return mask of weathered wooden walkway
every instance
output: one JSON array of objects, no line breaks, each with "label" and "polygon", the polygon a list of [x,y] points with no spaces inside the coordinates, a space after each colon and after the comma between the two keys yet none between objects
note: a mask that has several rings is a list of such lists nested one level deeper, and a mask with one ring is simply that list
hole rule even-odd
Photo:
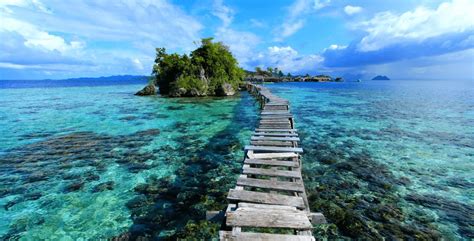
[{"label": "weathered wooden walkway", "polygon": [[245,153],[243,169],[235,188],[230,190],[227,197],[230,203],[225,213],[225,226],[220,232],[220,240],[315,240],[311,232],[313,224],[326,222],[323,214],[310,212],[301,173],[301,165],[300,154],[304,150],[297,145],[300,140],[294,125],[294,119],[290,111],[288,101],[274,95],[265,87],[247,83],[247,89],[259,100],[262,109],[259,126],[254,132],[249,146],[245,146]]}]

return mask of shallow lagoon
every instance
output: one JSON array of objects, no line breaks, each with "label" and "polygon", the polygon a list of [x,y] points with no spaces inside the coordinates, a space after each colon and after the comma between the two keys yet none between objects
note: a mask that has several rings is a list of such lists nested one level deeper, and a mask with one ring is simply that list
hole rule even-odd
[{"label": "shallow lagoon", "polygon": [[[3,238],[18,237],[24,239],[57,238],[86,239],[147,236],[176,238],[188,235],[207,235],[216,231],[217,226],[201,221],[206,210],[217,210],[225,206],[225,192],[233,186],[241,167],[242,147],[247,143],[256,123],[257,108],[253,98],[244,92],[234,98],[170,99],[155,97],[136,97],[132,95],[141,85],[121,85],[117,86],[53,88],[0,89],[0,206],[0,234]],[[369,81],[360,83],[292,83],[267,85],[277,94],[290,100],[304,148],[304,178],[312,209],[325,212],[332,224],[317,227],[316,234],[332,237],[402,237],[468,239],[473,237],[474,175],[474,98],[472,82],[420,81]]]},{"label": "shallow lagoon", "polygon": [[275,93],[290,100],[305,151],[303,156],[305,183],[313,210],[322,210],[332,223],[336,223],[338,228],[330,225],[318,231],[325,234],[379,239],[383,237],[416,237],[420,239],[437,239],[441,237],[451,240],[474,238],[474,82],[430,81],[368,81],[360,83],[353,82],[341,83],[292,83],[268,85]]},{"label": "shallow lagoon", "polygon": [[0,234],[3,238],[16,237],[27,239],[36,239],[68,237],[74,239],[81,237],[87,239],[107,238],[119,235],[172,237],[191,220],[200,220],[208,209],[222,208],[225,203],[225,192],[231,187],[239,171],[243,145],[247,142],[256,122],[255,116],[256,108],[253,98],[246,93],[233,98],[171,99],[157,97],[141,98],[132,95],[141,85],[122,85],[118,86],[53,88],[0,89],[0,184],[0,205],[5,208],[0,209]]}]

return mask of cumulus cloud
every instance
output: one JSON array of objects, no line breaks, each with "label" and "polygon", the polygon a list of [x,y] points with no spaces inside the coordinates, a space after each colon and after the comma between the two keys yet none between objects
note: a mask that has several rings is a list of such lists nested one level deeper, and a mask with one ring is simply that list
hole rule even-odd
[{"label": "cumulus cloud", "polygon": [[285,72],[290,72],[294,74],[313,73],[320,67],[320,63],[324,60],[321,56],[317,55],[301,55],[294,49],[290,46],[272,46],[267,48],[267,50],[258,54],[257,57],[252,60],[252,64],[255,66],[268,67],[276,67]]},{"label": "cumulus cloud", "polygon": [[80,49],[84,46],[81,42],[75,41],[68,43],[61,37],[41,30],[36,26],[23,21],[7,17],[0,15],[0,22],[3,22],[0,26],[0,33],[11,32],[15,32],[21,35],[25,40],[23,43],[26,47],[43,49],[49,51],[58,51],[62,53],[65,53],[69,51]]},{"label": "cumulus cloud", "polygon": [[459,33],[474,30],[474,15],[471,13],[474,8],[474,1],[466,0],[456,0],[440,4],[437,9],[430,9],[423,7],[417,7],[414,11],[410,11],[400,14],[396,14],[389,12],[376,13],[375,17],[367,21],[361,22],[356,27],[368,33],[358,45],[358,49],[362,51],[375,51],[391,45],[408,41],[421,41],[446,34]]},{"label": "cumulus cloud", "polygon": [[[194,48],[193,41],[200,39],[201,23],[184,12],[178,7],[166,0],[140,0],[136,1],[119,0],[112,3],[104,1],[88,1],[82,0],[74,1],[74,7],[72,12],[70,2],[58,0],[6,0],[0,2],[0,61],[4,68],[22,66],[26,67],[65,64],[73,64],[77,66],[70,70],[91,70],[86,72],[97,72],[115,74],[128,70],[133,73],[148,74],[154,59],[154,47],[163,46],[174,51],[186,51]],[[52,68],[52,70],[60,71],[61,68]]]},{"label": "cumulus cloud", "polygon": [[416,58],[441,55],[464,50],[474,48],[474,24],[473,17],[469,14],[469,10],[474,8],[474,1],[455,0],[454,1],[440,4],[436,9],[430,9],[419,7],[414,10],[399,14],[385,12],[376,14],[372,19],[356,24],[357,28],[367,34],[361,38],[353,42],[345,48],[327,48],[323,51],[324,63],[326,67],[345,67],[381,64]]},{"label": "cumulus cloud", "polygon": [[357,6],[348,5],[344,7],[344,12],[348,15],[352,15],[358,13],[362,11],[362,7],[358,6]]},{"label": "cumulus cloud", "polygon": [[221,41],[230,48],[231,51],[238,61],[241,66],[245,68],[251,68],[249,62],[252,58],[255,53],[255,47],[261,42],[260,38],[256,35],[250,32],[238,31],[228,28],[222,28],[215,33],[216,40]]}]

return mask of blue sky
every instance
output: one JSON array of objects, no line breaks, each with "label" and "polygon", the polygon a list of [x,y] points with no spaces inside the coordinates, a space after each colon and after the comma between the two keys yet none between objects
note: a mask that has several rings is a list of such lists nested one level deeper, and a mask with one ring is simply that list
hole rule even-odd
[{"label": "blue sky", "polygon": [[165,47],[170,52],[186,53],[195,48],[201,38],[213,37],[229,46],[243,68],[248,69],[271,66],[295,74],[326,74],[356,78],[369,78],[377,74],[387,75],[395,79],[474,79],[474,0],[468,0],[403,0],[368,1],[304,0],[265,1],[261,0],[125,0],[94,1],[84,0],[67,1],[60,0],[0,0],[0,79],[54,79],[86,76],[91,77],[124,74],[145,75],[150,74],[156,47]]}]

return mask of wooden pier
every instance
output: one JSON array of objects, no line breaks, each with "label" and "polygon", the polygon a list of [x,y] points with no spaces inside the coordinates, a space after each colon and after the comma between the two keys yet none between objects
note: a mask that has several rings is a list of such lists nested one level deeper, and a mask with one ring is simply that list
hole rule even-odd
[{"label": "wooden pier", "polygon": [[326,218],[320,213],[310,213],[307,198],[301,174],[301,162],[300,155],[304,150],[298,146],[299,138],[294,125],[294,120],[288,101],[274,95],[265,87],[253,84],[247,82],[247,88],[258,100],[262,109],[259,125],[251,137],[250,145],[246,146],[242,172],[234,189],[230,189],[227,197],[229,204],[225,212],[225,219],[223,227],[219,234],[221,240],[315,240],[312,233],[313,224],[324,223]]}]

